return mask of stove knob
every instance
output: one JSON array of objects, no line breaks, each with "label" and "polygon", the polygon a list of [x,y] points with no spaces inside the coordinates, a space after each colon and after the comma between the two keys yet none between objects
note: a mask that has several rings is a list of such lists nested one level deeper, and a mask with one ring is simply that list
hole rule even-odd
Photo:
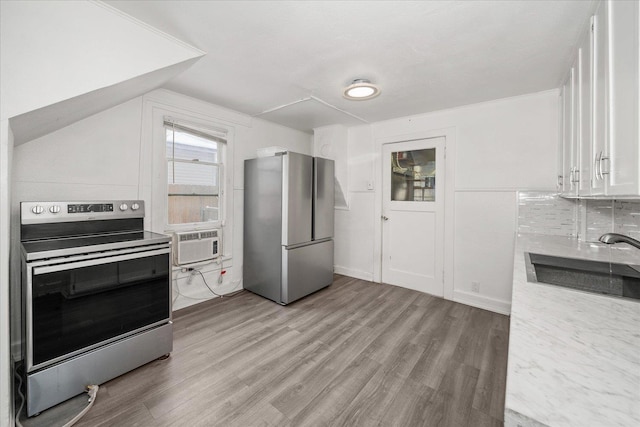
[{"label": "stove knob", "polygon": [[135,211],[139,209],[140,207],[141,206],[137,203],[133,203],[131,206],[131,209]]},{"label": "stove knob", "polygon": [[126,211],[128,209],[128,205],[124,203],[120,205],[119,208],[122,211]]},{"label": "stove knob", "polygon": [[56,205],[49,207],[49,211],[54,214],[59,213],[61,210],[60,206]]},{"label": "stove knob", "polygon": [[38,215],[43,213],[45,209],[41,206],[39,205],[35,205],[31,210],[34,214]]}]

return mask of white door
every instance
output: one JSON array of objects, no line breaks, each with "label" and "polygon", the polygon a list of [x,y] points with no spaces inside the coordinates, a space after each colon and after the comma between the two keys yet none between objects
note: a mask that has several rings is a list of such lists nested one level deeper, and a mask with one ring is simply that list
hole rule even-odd
[{"label": "white door", "polygon": [[381,219],[383,228],[382,257],[382,282],[405,287],[443,297],[444,235],[444,156],[445,138],[439,137],[383,145],[382,167],[383,171],[383,206]]}]

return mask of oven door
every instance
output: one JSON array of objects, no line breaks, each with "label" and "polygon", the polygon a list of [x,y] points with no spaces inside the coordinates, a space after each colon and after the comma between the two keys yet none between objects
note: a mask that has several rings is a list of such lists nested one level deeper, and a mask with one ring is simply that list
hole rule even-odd
[{"label": "oven door", "polygon": [[121,338],[169,321],[171,317],[171,286],[170,247],[160,249],[120,254],[116,251],[110,256],[86,260],[60,263],[60,260],[49,261],[52,265],[27,266],[27,342],[26,355],[28,373]]}]

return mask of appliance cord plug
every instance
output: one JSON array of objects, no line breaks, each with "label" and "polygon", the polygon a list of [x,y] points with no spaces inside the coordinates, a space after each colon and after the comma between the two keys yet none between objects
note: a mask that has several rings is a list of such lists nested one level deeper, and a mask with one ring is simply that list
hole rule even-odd
[{"label": "appliance cord plug", "polygon": [[99,388],[100,387],[94,384],[87,386],[87,392],[89,396],[88,401],[89,404],[77,415],[62,427],[70,427],[77,423],[91,408],[95,402]]}]

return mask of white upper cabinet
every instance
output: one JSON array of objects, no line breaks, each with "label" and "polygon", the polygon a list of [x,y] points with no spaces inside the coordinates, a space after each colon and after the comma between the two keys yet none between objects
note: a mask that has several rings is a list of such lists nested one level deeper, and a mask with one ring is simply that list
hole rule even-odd
[{"label": "white upper cabinet", "polygon": [[556,187],[559,194],[564,192],[563,184],[564,186],[564,157],[563,152],[564,144],[563,146],[564,134],[564,96],[565,84],[560,89],[558,101],[558,110],[560,113],[558,124],[558,139],[559,143],[557,145],[557,163],[556,167],[557,173]]},{"label": "white upper cabinet", "polygon": [[576,177],[579,172],[577,172],[577,155],[578,149],[577,144],[576,121],[577,117],[576,100],[576,76],[575,67],[572,67],[569,72],[563,85],[561,90],[562,100],[562,128],[561,132],[562,142],[562,156],[561,191],[564,196],[578,196],[577,188],[578,189]]},{"label": "white upper cabinet", "polygon": [[575,144],[577,152],[576,169],[577,193],[580,195],[591,194],[592,149],[592,108],[593,104],[592,99],[592,57],[593,49],[592,45],[591,28],[583,34],[579,45],[578,56],[578,72],[576,89],[577,95],[577,140]]},{"label": "white upper cabinet", "polygon": [[640,197],[640,120],[639,97],[640,93],[639,64],[640,9],[637,1],[603,1],[599,5],[587,31],[581,37],[573,66],[561,89],[561,121],[562,169],[559,173],[559,188],[564,197]]},{"label": "white upper cabinet", "polygon": [[603,165],[603,174],[608,173],[608,186],[606,191],[607,195],[640,195],[640,148],[638,123],[640,118],[638,106],[639,98],[639,5],[637,1],[610,1],[608,5],[609,39],[609,80],[608,84],[609,98],[608,150]]},{"label": "white upper cabinet", "polygon": [[606,90],[607,86],[608,40],[608,31],[607,6],[606,2],[601,2],[591,21],[592,43],[593,52],[592,59],[592,131],[591,158],[592,162],[591,179],[591,195],[603,195],[605,191],[605,177],[601,168],[607,147],[607,98]]}]

